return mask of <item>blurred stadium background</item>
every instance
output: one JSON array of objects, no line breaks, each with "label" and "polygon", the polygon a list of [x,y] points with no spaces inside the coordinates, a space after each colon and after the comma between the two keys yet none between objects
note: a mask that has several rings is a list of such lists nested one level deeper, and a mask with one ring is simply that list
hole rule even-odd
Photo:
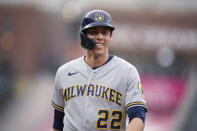
[{"label": "blurred stadium background", "polygon": [[54,76],[58,67],[72,59],[73,59],[85,54],[79,43],[79,32],[80,22],[85,12],[94,9],[102,9],[108,11],[112,16],[116,29],[113,35],[113,40],[110,46],[110,52],[127,60],[136,66],[141,76],[144,93],[147,101],[148,109],[145,131],[196,131],[197,127],[196,123],[197,119],[197,39],[197,2],[194,0],[134,0],[122,0],[120,1],[108,0],[15,0],[0,0],[0,130],[3,131],[50,131],[52,126],[53,110],[50,104],[50,100],[52,93]]}]

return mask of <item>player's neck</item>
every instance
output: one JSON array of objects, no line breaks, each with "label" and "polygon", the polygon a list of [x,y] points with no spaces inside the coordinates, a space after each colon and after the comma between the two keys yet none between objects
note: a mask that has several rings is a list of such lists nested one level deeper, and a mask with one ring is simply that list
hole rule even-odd
[{"label": "player's neck", "polygon": [[99,56],[92,55],[87,53],[85,58],[85,62],[91,67],[93,68],[101,66],[108,60],[109,54],[110,53],[106,53],[103,55],[97,55]]}]

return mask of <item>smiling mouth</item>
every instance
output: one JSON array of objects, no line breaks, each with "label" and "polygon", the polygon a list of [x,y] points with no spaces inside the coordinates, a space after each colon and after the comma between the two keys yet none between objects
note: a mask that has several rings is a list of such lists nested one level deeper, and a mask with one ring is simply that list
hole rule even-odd
[{"label": "smiling mouth", "polygon": [[98,44],[97,42],[96,47],[99,48],[103,48],[104,46],[104,44],[99,44],[101,43]]},{"label": "smiling mouth", "polygon": [[100,43],[96,43],[97,46],[104,46],[104,44]]}]

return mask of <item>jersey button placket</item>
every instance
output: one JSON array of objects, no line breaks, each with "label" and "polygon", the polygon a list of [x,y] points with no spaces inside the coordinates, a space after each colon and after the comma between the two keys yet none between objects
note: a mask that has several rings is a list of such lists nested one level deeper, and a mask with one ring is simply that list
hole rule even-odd
[{"label": "jersey button placket", "polygon": [[96,74],[96,71],[92,71],[94,72],[91,72],[88,78],[88,84],[90,84],[90,83]]},{"label": "jersey button placket", "polygon": [[[97,72],[93,71],[89,74],[88,79],[88,84],[87,82],[88,85],[92,84],[92,82],[91,84],[92,80],[96,74],[96,73]],[[87,97],[85,98],[87,99],[84,104],[85,109],[90,109],[89,108],[89,104],[91,103],[86,102],[90,99]],[[88,123],[85,123],[86,126],[83,126],[83,129],[80,130],[84,131],[87,131],[88,128],[86,124]],[[86,121],[86,117],[84,117],[84,121]],[[88,113],[88,111],[87,110],[84,112]],[[86,115],[88,115],[87,113]]]}]

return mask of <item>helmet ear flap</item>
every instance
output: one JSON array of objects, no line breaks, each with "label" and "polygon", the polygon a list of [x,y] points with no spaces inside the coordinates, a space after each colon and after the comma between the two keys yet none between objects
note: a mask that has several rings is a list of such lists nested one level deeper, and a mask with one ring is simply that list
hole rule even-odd
[{"label": "helmet ear flap", "polygon": [[81,46],[86,49],[91,50],[95,47],[96,43],[96,41],[87,37],[87,35],[82,31],[80,32]]}]

